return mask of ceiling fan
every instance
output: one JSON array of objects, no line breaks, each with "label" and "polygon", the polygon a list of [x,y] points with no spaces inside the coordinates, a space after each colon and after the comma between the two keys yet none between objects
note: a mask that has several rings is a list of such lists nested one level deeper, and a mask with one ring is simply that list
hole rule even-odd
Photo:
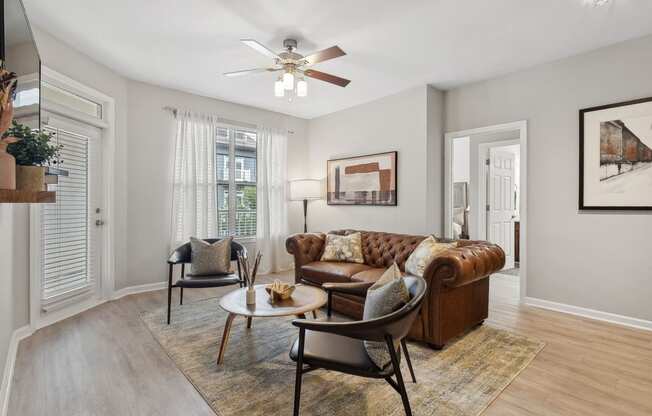
[{"label": "ceiling fan", "polygon": [[[275,97],[284,97],[286,91],[293,92],[299,97],[307,97],[307,82],[303,76],[316,79],[342,87],[346,87],[350,82],[350,80],[309,68],[320,62],[336,58],[347,54],[340,47],[334,46],[307,56],[295,52],[298,42],[294,39],[285,39],[283,43],[284,51],[277,54],[256,40],[250,39],[242,39],[241,42],[262,54],[273,59],[274,63],[271,67],[242,70],[223,73],[228,77],[233,77],[266,72],[275,72],[284,71],[274,84]],[[295,86],[295,78],[297,81]]]}]

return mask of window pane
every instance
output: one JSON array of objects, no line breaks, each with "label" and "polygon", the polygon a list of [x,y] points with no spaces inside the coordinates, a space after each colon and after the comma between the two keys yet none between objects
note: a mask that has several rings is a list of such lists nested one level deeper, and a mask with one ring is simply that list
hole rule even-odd
[{"label": "window pane", "polygon": [[222,184],[218,184],[217,189],[217,209],[220,210],[228,210],[228,185]]},{"label": "window pane", "polygon": [[256,233],[256,185],[237,185],[236,204],[236,235],[241,236],[254,236]]},{"label": "window pane", "polygon": [[[229,160],[228,153],[223,153],[221,151],[218,143],[218,152],[216,156],[217,174],[217,181],[229,181]],[[228,152],[228,148],[227,151]]]},{"label": "window pane", "polygon": [[[218,182],[218,224],[220,236],[233,235],[240,237],[255,236],[256,232],[256,133],[243,130],[224,128],[219,128],[216,140],[216,175]],[[235,206],[235,212],[229,212],[229,207]],[[232,168],[235,173],[233,178],[229,174]]]},{"label": "window pane", "polygon": [[228,152],[228,148],[229,140],[228,133],[228,129],[226,128],[218,128],[217,134],[217,138],[218,148],[220,144],[226,144],[226,148]]},{"label": "window pane", "polygon": [[229,235],[228,212],[228,184],[217,184],[217,199],[218,221],[218,236],[223,237]]},{"label": "window pane", "polygon": [[63,105],[69,108],[93,117],[100,119],[102,118],[102,105],[73,93],[46,82],[42,82],[42,95],[44,99]]},{"label": "window pane", "polygon": [[235,178],[236,182],[243,182],[256,183],[256,133],[237,130],[235,136]]},{"label": "window pane", "polygon": [[256,133],[245,131],[240,130],[236,130],[235,137],[236,143],[236,148],[240,147],[245,148],[250,148],[254,149],[254,154],[256,147]]}]

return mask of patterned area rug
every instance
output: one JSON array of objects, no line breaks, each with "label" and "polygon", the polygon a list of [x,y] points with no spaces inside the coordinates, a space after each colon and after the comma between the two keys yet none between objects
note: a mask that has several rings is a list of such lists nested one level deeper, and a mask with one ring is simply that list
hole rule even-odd
[{"label": "patterned area rug", "polygon": [[[143,313],[142,319],[171,358],[218,415],[291,415],[296,365],[287,357],[291,344],[298,335],[298,330],[290,324],[291,318],[254,319],[252,329],[246,329],[246,319],[237,317],[233,324],[223,367],[215,365],[226,314],[218,305],[218,299],[209,299],[176,307],[173,313],[173,324],[165,325],[165,309]],[[402,369],[414,415],[475,416],[483,412],[500,393],[531,362],[544,346],[543,342],[484,325],[464,336],[441,351],[435,351],[419,344],[409,343],[409,349],[417,379],[417,385],[410,382],[409,373],[404,363]],[[301,415],[404,415],[399,395],[385,381],[366,379],[320,370],[304,374],[301,403]]]}]

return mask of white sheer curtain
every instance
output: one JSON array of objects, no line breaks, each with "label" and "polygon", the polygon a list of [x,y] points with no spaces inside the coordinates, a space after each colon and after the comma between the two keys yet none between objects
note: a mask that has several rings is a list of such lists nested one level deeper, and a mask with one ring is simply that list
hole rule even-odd
[{"label": "white sheer curtain", "polygon": [[290,269],[291,259],[285,249],[285,240],[288,234],[287,201],[287,136],[285,132],[268,128],[259,128],[257,135],[258,172],[257,187],[257,248],[263,255],[260,268],[262,273],[276,272]]},{"label": "white sheer curtain", "polygon": [[200,114],[196,114],[186,111],[178,111],[176,118],[176,137],[174,151],[172,227],[170,243],[172,249],[188,241],[190,236],[201,238],[213,237],[217,236],[216,165],[216,142],[218,122],[215,116]]}]

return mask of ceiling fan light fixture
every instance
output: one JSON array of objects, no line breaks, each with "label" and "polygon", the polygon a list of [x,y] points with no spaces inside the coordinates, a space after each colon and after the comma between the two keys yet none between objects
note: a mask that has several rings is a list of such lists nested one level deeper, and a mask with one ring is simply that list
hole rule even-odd
[{"label": "ceiling fan light fixture", "polygon": [[284,97],[285,93],[284,82],[280,79],[278,79],[274,84],[274,93],[276,97]]},{"label": "ceiling fan light fixture", "polygon": [[297,96],[300,97],[306,97],[307,95],[307,90],[308,88],[307,81],[303,79],[300,79],[297,83],[296,90]]},{"label": "ceiling fan light fixture", "polygon": [[290,72],[285,72],[283,75],[283,84],[285,89],[288,90],[293,90],[294,88],[294,75]]},{"label": "ceiling fan light fixture", "polygon": [[273,59],[272,66],[267,67],[227,72],[222,75],[232,77],[269,72],[281,74],[274,82],[274,96],[279,97],[287,97],[290,103],[294,97],[306,97],[308,90],[306,78],[310,78],[341,87],[345,87],[349,84],[350,80],[312,69],[312,65],[347,55],[344,51],[337,45],[315,52],[307,56],[302,55],[296,51],[298,45],[296,39],[285,39],[283,43],[284,50],[278,53],[274,52],[261,43],[253,39],[241,39],[241,42],[261,54]]}]

